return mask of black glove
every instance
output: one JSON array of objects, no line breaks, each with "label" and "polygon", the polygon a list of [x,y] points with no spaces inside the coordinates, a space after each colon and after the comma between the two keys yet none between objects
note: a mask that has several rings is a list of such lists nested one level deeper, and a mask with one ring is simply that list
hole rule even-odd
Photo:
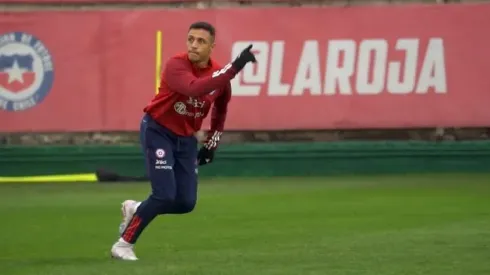
[{"label": "black glove", "polygon": [[251,43],[247,48],[243,50],[237,58],[232,62],[232,66],[238,71],[236,72],[240,72],[248,62],[251,62],[256,63],[256,59],[253,53],[251,52],[250,51],[253,45]]},{"label": "black glove", "polygon": [[211,163],[212,162],[214,158],[214,154],[215,150],[213,149],[209,149],[204,146],[199,150],[197,157],[198,163],[199,166]]}]

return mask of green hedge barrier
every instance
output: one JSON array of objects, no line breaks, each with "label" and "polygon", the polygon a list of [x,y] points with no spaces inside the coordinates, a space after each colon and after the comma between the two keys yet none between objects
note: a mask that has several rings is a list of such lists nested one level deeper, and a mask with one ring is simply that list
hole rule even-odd
[{"label": "green hedge barrier", "polygon": [[[200,168],[200,176],[322,176],[335,174],[374,173],[463,172],[490,172],[490,141],[463,142],[368,142],[296,143],[265,143],[230,145],[224,145],[219,149],[214,164]],[[128,175],[139,176],[144,174],[144,164],[140,148],[136,146],[43,146],[29,147],[28,146],[0,147],[0,176],[18,176],[87,173],[93,172],[100,167]]]}]

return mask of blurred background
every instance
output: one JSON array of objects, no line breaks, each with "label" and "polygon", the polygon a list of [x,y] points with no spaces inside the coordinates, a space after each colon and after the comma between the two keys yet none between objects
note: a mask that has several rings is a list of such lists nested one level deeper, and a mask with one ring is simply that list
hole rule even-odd
[{"label": "blurred background", "polygon": [[[0,0],[0,218],[0,275],[101,275],[105,274],[320,275],[490,275],[490,176],[490,53],[490,1],[390,0],[332,0],[314,1],[264,0]],[[174,54],[184,51],[188,26],[196,21],[208,21],[218,29],[213,57],[224,65],[252,42],[258,63],[248,66],[232,80],[233,94],[222,140],[213,164],[200,167],[198,205],[190,215],[158,217],[146,230],[135,249],[140,261],[132,264],[113,263],[108,252],[118,237],[121,201],[146,199],[150,190],[138,141],[143,108],[155,94],[162,65]],[[200,136],[210,127],[207,118]]]},{"label": "blurred background", "polygon": [[[14,176],[89,173],[101,168],[134,175],[145,174],[138,146],[138,128],[144,106],[153,96],[161,67],[170,56],[185,50],[185,38],[188,26],[195,21],[208,21],[217,27],[217,46],[213,55],[221,63],[229,62],[247,43],[253,43],[259,62],[249,66],[232,81],[233,97],[219,154],[214,165],[202,169],[202,176],[239,175],[295,175],[366,172],[435,171],[489,171],[488,143],[490,119],[490,82],[486,74],[490,68],[486,27],[490,22],[490,5],[485,1],[399,0],[325,0],[319,1],[259,0],[240,1],[232,0],[195,1],[191,0],[2,0],[0,20],[0,176]],[[210,126],[207,119],[203,131]]]}]

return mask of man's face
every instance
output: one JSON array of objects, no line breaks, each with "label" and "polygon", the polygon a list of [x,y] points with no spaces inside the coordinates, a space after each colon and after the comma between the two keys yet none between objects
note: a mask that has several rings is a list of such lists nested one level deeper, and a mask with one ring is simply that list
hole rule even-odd
[{"label": "man's face", "polygon": [[192,29],[188,31],[187,42],[187,47],[189,60],[194,63],[201,62],[207,60],[210,56],[215,44],[213,38],[207,30],[201,29]]}]

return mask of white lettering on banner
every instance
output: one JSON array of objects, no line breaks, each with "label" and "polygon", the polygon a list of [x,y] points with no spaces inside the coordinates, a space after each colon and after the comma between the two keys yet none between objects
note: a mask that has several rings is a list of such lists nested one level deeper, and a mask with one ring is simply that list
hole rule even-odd
[{"label": "white lettering on banner", "polygon": [[394,94],[405,94],[409,93],[414,89],[414,85],[416,77],[416,71],[418,56],[419,41],[416,39],[401,39],[396,42],[395,50],[405,51],[404,68],[403,74],[401,71],[402,63],[400,62],[391,62],[388,66],[388,71],[387,88]]},{"label": "white lettering on banner", "polygon": [[[283,63],[284,49],[285,41],[276,41],[272,43],[271,63],[270,68],[268,86],[269,95],[288,95],[291,84],[283,83],[282,80]],[[265,64],[267,63],[267,59],[263,60]]]},{"label": "white lettering on banner", "polygon": [[18,110],[23,110],[27,109],[36,105],[36,102],[33,97],[28,98],[28,99],[16,102],[14,102],[12,108],[17,111]]},{"label": "white lettering on banner", "polygon": [[[368,40],[361,43],[358,56],[357,68],[356,89],[358,94],[378,94],[382,92],[384,88],[388,46],[387,40]],[[371,62],[373,66],[373,77],[372,81],[369,81],[371,72],[370,68]]]},{"label": "white lettering on banner", "polygon": [[[335,89],[338,83],[340,94],[350,94],[350,83],[349,78],[354,72],[354,64],[355,60],[354,54],[356,45],[354,40],[334,40],[329,42],[327,57],[327,69],[325,73],[325,94],[330,95],[335,94]],[[343,63],[339,66],[341,54],[343,54]]]},{"label": "white lettering on banner", "polygon": [[[316,40],[308,40],[304,42],[297,64],[285,63],[297,58],[286,52],[286,41],[274,41],[270,43],[263,41],[239,41],[233,45],[232,54],[235,58],[248,44],[253,43],[253,50],[256,54],[257,64],[249,65],[231,81],[234,96],[258,96],[265,87],[268,96],[300,96],[306,94],[313,96],[342,94],[340,95],[377,95],[385,92],[396,95],[401,95],[413,93],[420,94],[425,94],[432,90],[436,93],[442,94],[447,93],[447,84],[443,38],[430,38],[425,53],[421,47],[420,39],[414,38],[401,38],[390,44],[386,39],[368,39],[357,42],[353,40],[330,40],[327,44],[325,71],[322,73],[320,53],[322,45]],[[285,66],[295,66],[294,78],[287,80],[283,79]],[[396,61],[390,58],[390,50],[395,51],[404,55],[403,61]]]},{"label": "white lettering on banner", "polygon": [[0,108],[5,110],[7,107],[8,101],[2,100],[0,97]]},{"label": "white lettering on banner", "polygon": [[[234,43],[232,50],[232,58],[236,58],[249,44],[253,44],[252,50],[255,54],[257,62],[255,66],[245,66],[244,68],[231,82],[232,87],[234,87],[233,95],[246,96],[259,96],[261,88],[260,84],[266,83],[267,64],[269,52],[269,45],[267,42],[255,41],[243,41]],[[243,75],[243,81],[245,85],[241,85],[239,75]]]},{"label": "white lettering on banner", "polygon": [[308,89],[312,95],[322,95],[322,89],[320,71],[320,67],[319,48],[318,41],[310,40],[305,42],[296,74],[292,91],[292,95],[302,95],[304,90]]},{"label": "white lettering on banner", "polygon": [[[442,39],[431,39],[428,46],[424,60],[418,84],[417,83],[416,93],[426,93],[427,89],[431,87],[435,87],[437,93],[446,93],[447,87],[445,66],[444,51],[443,43]],[[434,75],[431,73],[434,72]]]}]

